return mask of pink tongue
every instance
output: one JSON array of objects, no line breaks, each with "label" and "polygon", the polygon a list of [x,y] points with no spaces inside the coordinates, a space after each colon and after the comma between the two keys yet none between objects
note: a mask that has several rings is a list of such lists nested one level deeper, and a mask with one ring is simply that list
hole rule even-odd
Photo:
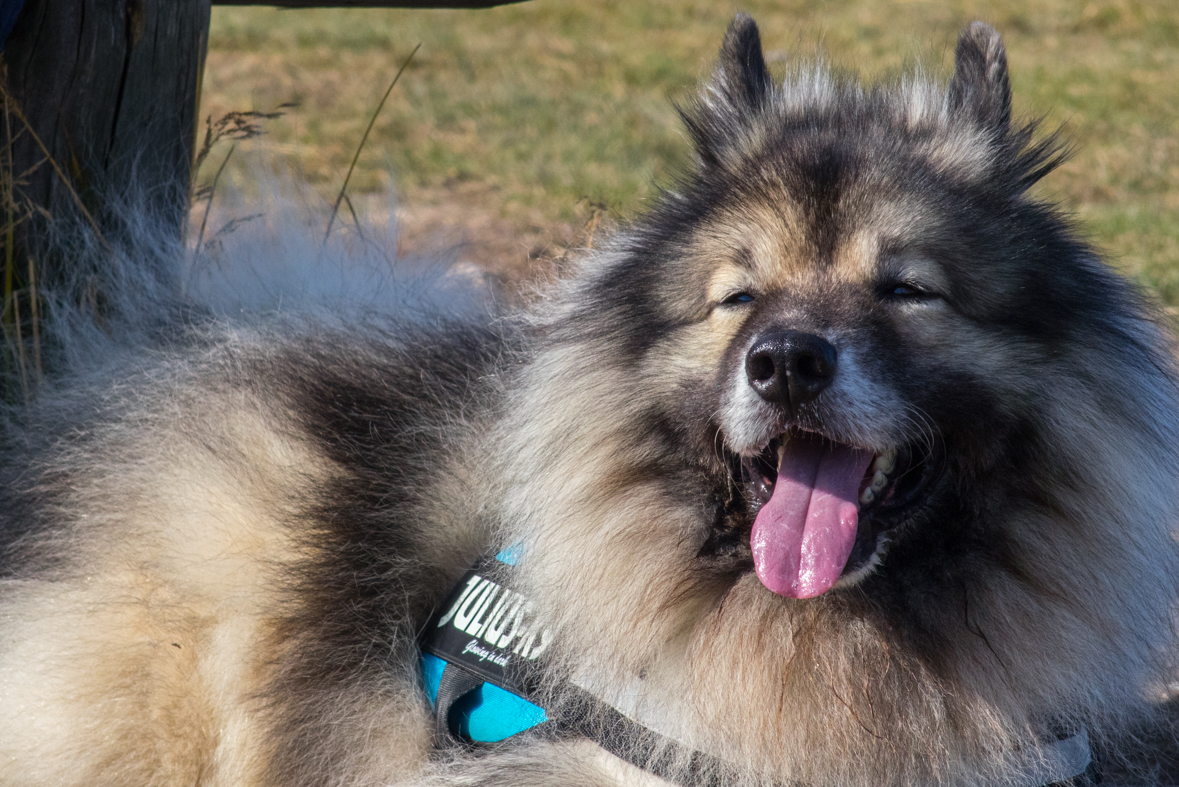
[{"label": "pink tongue", "polygon": [[857,503],[859,488],[873,453],[836,445],[811,436],[794,436],[787,444],[772,496],[759,512],[752,528],[751,543],[757,576],[768,589],[783,596],[794,598],[810,598],[826,592],[839,579],[854,544],[858,520]]}]

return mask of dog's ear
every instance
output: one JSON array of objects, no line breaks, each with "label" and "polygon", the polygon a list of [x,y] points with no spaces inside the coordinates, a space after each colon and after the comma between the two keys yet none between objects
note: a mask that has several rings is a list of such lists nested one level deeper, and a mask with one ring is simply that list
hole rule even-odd
[{"label": "dog's ear", "polygon": [[681,108],[680,114],[703,162],[707,165],[719,163],[726,147],[751,117],[761,110],[772,90],[772,81],[766,66],[757,25],[748,14],[738,13],[727,29],[716,68],[703,93],[687,109]]},{"label": "dog's ear", "polygon": [[727,101],[733,109],[740,111],[754,111],[759,110],[772,88],[772,81],[765,62],[758,28],[754,20],[747,14],[739,13],[734,18],[726,32],[712,85]]},{"label": "dog's ear", "polygon": [[987,24],[976,21],[964,30],[957,43],[955,71],[949,85],[948,101],[951,117],[965,113],[971,120],[988,129],[1004,133],[1009,128],[1011,116],[1011,97],[1005,48],[998,33]]}]

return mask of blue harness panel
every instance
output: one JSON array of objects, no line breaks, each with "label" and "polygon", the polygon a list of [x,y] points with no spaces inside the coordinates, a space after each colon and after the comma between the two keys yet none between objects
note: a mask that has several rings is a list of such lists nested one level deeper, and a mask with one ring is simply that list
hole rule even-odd
[{"label": "blue harness panel", "polygon": [[[542,708],[506,690],[485,681],[480,687],[466,694],[452,705],[450,713],[450,723],[457,734],[472,741],[490,743],[501,741],[532,728],[548,720],[548,716]],[[436,656],[428,653],[422,655],[422,669],[427,696],[432,707],[436,708],[438,686],[447,663]]]}]

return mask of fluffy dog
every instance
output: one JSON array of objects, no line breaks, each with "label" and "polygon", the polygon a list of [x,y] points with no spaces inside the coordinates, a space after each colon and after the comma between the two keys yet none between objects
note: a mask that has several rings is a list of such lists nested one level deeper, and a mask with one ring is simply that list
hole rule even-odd
[{"label": "fluffy dog", "polygon": [[[1165,685],[1179,570],[1173,534],[1179,490],[1179,398],[1169,339],[1133,287],[1101,262],[1058,211],[1027,194],[1060,160],[1058,144],[1013,121],[1004,47],[995,31],[977,22],[962,34],[948,85],[917,76],[869,87],[816,66],[770,77],[753,20],[740,15],[729,28],[714,75],[683,114],[698,162],[641,220],[590,255],[525,313],[424,327],[366,318],[351,325],[293,317],[173,327],[169,342],[113,361],[48,393],[9,437],[0,524],[5,546],[0,603],[0,783],[7,785],[479,785],[800,784],[824,785],[1045,784],[1091,776],[1090,740],[1114,763],[1120,734],[1140,722]],[[487,735],[473,725],[500,697],[528,724]],[[463,635],[462,654],[432,639],[442,629]]]}]

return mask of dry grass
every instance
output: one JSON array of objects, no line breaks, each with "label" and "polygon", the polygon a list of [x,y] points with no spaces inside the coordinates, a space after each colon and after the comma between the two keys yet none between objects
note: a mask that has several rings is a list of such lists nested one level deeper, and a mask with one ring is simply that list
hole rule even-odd
[{"label": "dry grass", "polygon": [[[33,256],[25,256],[17,250],[16,231],[19,226],[38,212],[48,215],[43,207],[17,195],[17,187],[25,185],[29,177],[42,167],[49,166],[65,186],[80,214],[89,224],[95,238],[105,246],[106,241],[94,218],[60,165],[53,158],[9,92],[7,85],[7,68],[0,62],[0,115],[3,119],[0,143],[0,242],[3,246],[0,283],[0,402],[8,403],[15,399],[15,380],[19,382],[21,398],[27,403],[43,376],[40,303],[42,294],[38,286],[37,262]],[[43,160],[23,173],[14,172],[12,161],[13,142],[23,134],[29,134],[44,154]]]},{"label": "dry grass", "polygon": [[[447,227],[472,242],[467,255],[505,271],[517,271],[545,249],[552,256],[605,204],[614,215],[632,215],[683,160],[687,150],[671,105],[708,69],[734,6],[702,0],[571,3],[562,0],[535,1],[484,11],[341,10],[297,11],[215,8],[201,116],[243,109],[267,110],[290,100],[301,105],[270,125],[270,136],[241,146],[264,148],[316,185],[327,200],[334,197],[366,123],[399,63],[419,41],[423,45],[374,127],[349,188],[358,207],[386,189],[394,176],[406,207],[399,216],[411,240],[420,244]],[[774,60],[816,54],[869,75],[889,75],[918,60],[936,69],[948,69],[955,35],[972,18],[995,23],[1007,41],[1019,111],[1046,114],[1049,124],[1065,124],[1079,152],[1044,188],[1082,218],[1097,242],[1128,270],[1158,290],[1169,304],[1179,304],[1179,17],[1172,0],[857,0],[820,4],[807,0],[753,0],[739,6],[756,15]],[[225,175],[241,185],[250,156],[238,156]]]}]

